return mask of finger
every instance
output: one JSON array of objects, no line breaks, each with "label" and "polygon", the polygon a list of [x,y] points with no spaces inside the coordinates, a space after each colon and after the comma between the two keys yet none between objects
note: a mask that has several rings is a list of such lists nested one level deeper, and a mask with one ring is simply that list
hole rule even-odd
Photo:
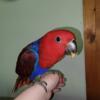
[{"label": "finger", "polygon": [[61,83],[63,84],[59,84],[58,87],[59,88],[60,88],[65,86],[65,83]]},{"label": "finger", "polygon": [[61,90],[61,88],[58,88],[53,90],[54,93],[62,91]]},{"label": "finger", "polygon": [[63,78],[61,75],[59,82],[60,83],[65,83],[67,80],[67,78],[63,76]]},{"label": "finger", "polygon": [[59,82],[56,87],[56,88],[60,88],[65,86],[65,78],[64,77],[60,77]]},{"label": "finger", "polygon": [[63,84],[57,84],[57,86],[53,89],[56,89],[61,88],[65,86],[65,83],[61,83]]}]

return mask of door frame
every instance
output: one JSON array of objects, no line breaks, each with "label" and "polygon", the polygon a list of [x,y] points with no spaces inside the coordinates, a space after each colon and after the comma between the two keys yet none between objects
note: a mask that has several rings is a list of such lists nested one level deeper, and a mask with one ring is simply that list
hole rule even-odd
[{"label": "door frame", "polygon": [[84,26],[84,35],[85,51],[85,61],[86,77],[86,88],[87,100],[98,100],[98,95],[97,95],[98,93],[97,88],[98,90],[97,81],[97,76],[96,72],[97,74],[96,61],[96,38],[95,40],[96,34],[96,22],[95,24],[96,20],[96,0],[83,0],[83,10]]}]

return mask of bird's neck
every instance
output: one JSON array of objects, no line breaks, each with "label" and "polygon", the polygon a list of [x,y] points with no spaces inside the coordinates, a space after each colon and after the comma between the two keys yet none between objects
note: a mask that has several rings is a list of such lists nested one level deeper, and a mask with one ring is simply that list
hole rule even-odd
[{"label": "bird's neck", "polygon": [[43,52],[40,52],[39,57],[39,64],[44,68],[50,68],[64,57],[64,53],[60,53],[59,51],[54,52],[52,51],[53,52],[49,51],[44,51],[43,49]]}]

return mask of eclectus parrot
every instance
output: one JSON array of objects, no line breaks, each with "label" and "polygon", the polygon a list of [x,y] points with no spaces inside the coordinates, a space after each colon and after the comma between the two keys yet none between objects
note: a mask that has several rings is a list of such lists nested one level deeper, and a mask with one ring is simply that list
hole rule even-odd
[{"label": "eclectus parrot", "polygon": [[18,74],[18,78],[17,78],[14,90],[15,91],[19,88],[26,84],[28,84],[32,82],[36,77],[40,76],[46,72],[48,72],[51,67],[58,62],[67,55],[71,55],[73,58],[76,54],[77,56],[77,43],[76,38],[73,32],[70,31],[66,29],[56,29],[48,32],[42,37],[39,39],[29,44],[24,48],[22,50],[18,57],[18,59],[16,65],[16,73]]}]

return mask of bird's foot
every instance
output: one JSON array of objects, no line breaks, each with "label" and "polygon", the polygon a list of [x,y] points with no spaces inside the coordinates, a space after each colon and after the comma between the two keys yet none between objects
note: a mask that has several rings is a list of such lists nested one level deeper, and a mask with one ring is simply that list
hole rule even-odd
[{"label": "bird's foot", "polygon": [[47,75],[50,74],[58,74],[60,77],[61,84],[62,82],[64,87],[65,85],[65,84],[67,80],[67,79],[61,71],[57,70],[50,70],[41,76],[39,77],[42,78]]}]

